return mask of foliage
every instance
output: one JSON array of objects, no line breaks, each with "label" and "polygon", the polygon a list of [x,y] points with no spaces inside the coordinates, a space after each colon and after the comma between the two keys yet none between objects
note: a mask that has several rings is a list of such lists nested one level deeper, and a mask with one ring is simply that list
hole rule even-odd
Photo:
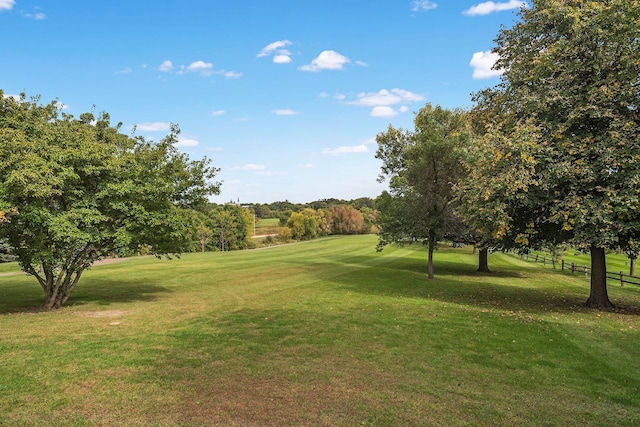
[{"label": "foliage", "polygon": [[10,245],[6,239],[2,239],[1,241],[0,239],[0,263],[9,262],[15,261],[16,259],[14,255],[12,254],[12,250]]},{"label": "foliage", "polygon": [[206,214],[206,225],[211,229],[213,234],[211,241],[216,249],[223,251],[246,249],[252,245],[253,223],[254,219],[252,213],[246,208],[236,205],[223,205],[215,208]]},{"label": "foliage", "polygon": [[39,98],[28,101],[24,95],[18,100],[4,96],[0,90],[0,206],[15,206],[20,212],[0,228],[0,237],[8,240],[24,271],[36,278],[43,289],[46,308],[57,308],[65,304],[84,271],[96,261],[124,250],[134,250],[145,245],[155,255],[179,253],[188,249],[188,224],[180,213],[181,209],[193,209],[206,205],[206,196],[219,192],[219,184],[211,182],[217,172],[206,159],[192,161],[174,147],[179,130],[175,125],[170,134],[157,144],[138,137],[130,137],[120,133],[120,125],[111,126],[108,114],[103,113],[96,117],[88,112],[77,119],[62,112],[55,102],[43,106],[38,104]]},{"label": "foliage", "polygon": [[306,208],[299,212],[293,212],[287,222],[287,226],[291,229],[291,237],[295,240],[309,240],[318,236],[319,228],[319,216],[317,212],[310,208]]},{"label": "foliage", "polygon": [[213,232],[210,228],[203,224],[200,224],[197,229],[198,240],[200,245],[201,252],[205,252],[207,246],[213,236]]},{"label": "foliage", "polygon": [[340,205],[336,206],[333,206],[327,210],[327,215],[330,220],[330,234],[350,235],[351,234],[365,234],[369,232],[371,228],[370,224],[367,224],[364,214],[354,207],[347,205]]},{"label": "foliage", "polygon": [[[491,181],[489,199],[495,202],[487,208],[502,216],[495,231],[508,228],[524,243],[565,243],[591,251],[594,271],[588,304],[597,307],[610,307],[603,273],[605,249],[625,246],[640,233],[640,196],[637,191],[640,180],[640,94],[638,90],[640,70],[640,3],[623,0],[592,1],[536,0],[530,9],[522,9],[520,22],[510,29],[503,29],[497,37],[494,51],[500,58],[495,67],[505,69],[501,84],[476,94],[477,110],[487,121],[488,146],[499,140],[490,159],[505,160],[504,166],[490,171],[487,176]],[[500,198],[498,190],[507,187],[507,197]],[[509,185],[507,175],[512,175],[514,180]]]},{"label": "foliage", "polygon": [[271,218],[272,216],[272,212],[268,205],[266,204],[262,204],[260,205],[255,205],[253,209],[257,217],[261,219],[266,218]]},{"label": "foliage", "polygon": [[463,155],[471,137],[467,113],[461,110],[448,110],[438,106],[427,105],[418,112],[414,120],[415,130],[411,132],[395,129],[389,125],[387,132],[378,134],[376,138],[378,145],[376,157],[383,161],[380,180],[389,179],[390,192],[386,192],[377,200],[379,235],[379,249],[392,242],[421,242],[429,246],[429,277],[433,279],[433,252],[438,242],[454,224],[459,224],[451,204],[455,197],[454,185],[464,176]]}]

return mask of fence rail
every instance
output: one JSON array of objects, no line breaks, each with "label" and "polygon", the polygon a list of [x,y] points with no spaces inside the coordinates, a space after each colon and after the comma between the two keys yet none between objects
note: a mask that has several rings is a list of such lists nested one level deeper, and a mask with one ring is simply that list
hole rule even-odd
[{"label": "fence rail", "polygon": [[[618,273],[606,272],[606,278],[618,281],[623,288],[625,284],[640,286],[640,277],[626,274],[622,270]],[[561,271],[569,270],[573,274],[577,272],[584,274],[585,278],[589,278],[592,269],[586,265],[578,265],[574,263],[569,264],[562,260],[561,261]],[[520,256],[526,260],[544,264],[545,265],[551,265],[555,270],[557,263],[553,257],[541,256],[537,254],[525,254]]]}]

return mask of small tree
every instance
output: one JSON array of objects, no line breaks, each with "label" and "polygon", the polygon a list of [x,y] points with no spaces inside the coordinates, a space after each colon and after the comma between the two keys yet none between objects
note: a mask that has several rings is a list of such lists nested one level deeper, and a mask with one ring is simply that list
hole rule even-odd
[{"label": "small tree", "polygon": [[222,251],[245,249],[249,247],[253,230],[253,217],[251,213],[248,209],[235,205],[224,205],[211,210],[207,215],[207,226],[213,231],[213,235],[217,248]]},{"label": "small tree", "polygon": [[451,205],[455,195],[454,187],[464,174],[463,155],[471,136],[467,113],[461,110],[449,110],[428,105],[418,112],[414,120],[415,128],[414,132],[407,132],[389,127],[387,132],[379,134],[376,138],[378,145],[376,157],[383,161],[380,180],[389,179],[390,193],[385,193],[377,200],[379,235],[379,249],[392,242],[398,243],[419,241],[428,246],[428,277],[434,279],[433,254],[438,240],[444,236],[455,212]]},{"label": "small tree", "polygon": [[329,210],[329,215],[331,219],[331,234],[338,234],[349,235],[352,234],[361,234],[367,232],[367,226],[364,215],[359,211],[353,207],[348,205],[340,205],[336,206],[332,206]]},{"label": "small tree", "polygon": [[298,240],[308,240],[317,237],[320,231],[320,224],[317,212],[310,208],[306,208],[299,212],[292,212],[287,222],[287,226],[291,229],[291,238]]},{"label": "small tree", "polygon": [[200,207],[205,204],[207,196],[219,192],[219,184],[210,182],[218,171],[209,165],[209,160],[192,161],[175,148],[179,129],[174,125],[170,134],[157,144],[138,137],[130,137],[119,133],[120,125],[112,127],[107,113],[99,115],[84,114],[78,119],[61,112],[56,103],[40,106],[37,99],[28,101],[24,95],[18,100],[4,96],[0,90],[0,206],[16,206],[20,213],[0,227],[0,237],[8,240],[23,270],[35,277],[44,291],[46,308],[59,308],[66,303],[84,271],[96,261],[126,249],[132,251],[147,245],[155,255],[181,253],[192,243],[186,238],[188,225],[180,213],[180,209]]},{"label": "small tree", "polygon": [[201,252],[205,252],[207,245],[213,236],[213,232],[210,228],[203,224],[200,224],[197,229],[197,234]]}]

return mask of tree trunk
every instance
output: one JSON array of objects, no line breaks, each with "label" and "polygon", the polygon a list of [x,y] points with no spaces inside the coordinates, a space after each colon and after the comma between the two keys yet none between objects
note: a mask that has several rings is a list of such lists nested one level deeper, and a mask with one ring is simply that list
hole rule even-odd
[{"label": "tree trunk", "polygon": [[488,265],[488,248],[484,247],[480,248],[479,249],[479,261],[478,272],[482,272],[489,273],[490,271]]},{"label": "tree trunk", "polygon": [[429,239],[428,248],[428,277],[431,281],[435,278],[434,273],[433,256],[433,253],[435,249],[436,242],[435,240],[435,236],[431,235],[430,235]]},{"label": "tree trunk", "polygon": [[45,295],[45,303],[44,308],[48,310],[61,308],[68,300],[72,292],[76,286],[84,270],[77,271],[65,271],[58,273],[57,278],[51,270],[44,273],[47,279],[43,284],[43,288]]},{"label": "tree trunk", "polygon": [[597,247],[593,246],[590,248],[591,260],[591,274],[590,295],[586,303],[589,308],[607,309],[615,307],[609,300],[607,290],[606,266],[605,249],[602,247]]},{"label": "tree trunk", "polygon": [[633,256],[635,257],[629,257],[630,261],[630,273],[628,273],[632,276],[635,276],[636,274],[636,268],[637,260],[637,256]]}]

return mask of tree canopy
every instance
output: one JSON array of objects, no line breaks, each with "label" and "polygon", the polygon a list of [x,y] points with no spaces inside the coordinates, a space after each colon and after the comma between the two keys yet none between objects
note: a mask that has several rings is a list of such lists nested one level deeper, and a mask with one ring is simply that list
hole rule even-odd
[{"label": "tree canopy", "polygon": [[437,243],[453,225],[457,223],[451,204],[455,197],[454,185],[464,176],[463,157],[471,135],[466,113],[462,110],[448,110],[438,106],[427,105],[418,112],[414,120],[415,128],[413,132],[404,131],[390,126],[386,132],[378,134],[376,138],[378,145],[376,157],[383,161],[380,180],[389,179],[390,192],[384,192],[377,200],[379,234],[379,249],[389,243],[422,242],[428,246],[428,278],[434,278],[433,263],[433,252]]},{"label": "tree canopy", "polygon": [[[484,142],[493,155],[488,158],[499,168],[486,167],[487,192],[484,196],[505,219],[503,231],[511,233],[524,243],[562,241],[589,251],[592,257],[591,292],[587,304],[596,307],[610,307],[606,286],[605,249],[624,248],[640,234],[640,195],[637,191],[640,177],[640,3],[626,0],[585,1],[581,0],[533,0],[531,8],[520,11],[521,20],[512,28],[500,30],[494,51],[500,57],[495,66],[504,70],[501,83],[477,94],[475,114],[484,118]],[[508,187],[506,197],[498,192]]]},{"label": "tree canopy", "polygon": [[5,97],[0,90],[0,210],[7,212],[11,206],[17,208],[17,213],[0,227],[0,238],[6,238],[24,271],[35,277],[43,289],[47,308],[57,308],[65,304],[84,271],[97,260],[124,251],[134,251],[143,246],[156,255],[181,253],[189,243],[184,229],[187,225],[179,210],[204,206],[208,195],[219,193],[219,184],[213,181],[218,170],[211,166],[208,159],[193,161],[175,148],[179,128],[173,126],[170,134],[157,143],[120,133],[120,125],[112,126],[108,114],[102,113],[96,117],[91,113],[82,114],[79,119],[62,112],[56,102],[40,106],[38,97],[31,100]]}]

